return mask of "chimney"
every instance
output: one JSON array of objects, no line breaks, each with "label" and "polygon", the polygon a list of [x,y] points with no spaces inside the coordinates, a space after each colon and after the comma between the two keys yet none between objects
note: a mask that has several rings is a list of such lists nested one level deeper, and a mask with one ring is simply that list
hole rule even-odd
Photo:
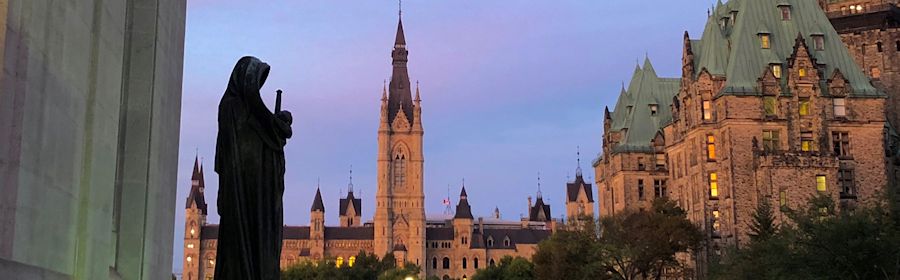
[{"label": "chimney", "polygon": [[479,225],[479,232],[482,236],[484,234],[484,230],[483,217],[479,217],[478,221]]}]

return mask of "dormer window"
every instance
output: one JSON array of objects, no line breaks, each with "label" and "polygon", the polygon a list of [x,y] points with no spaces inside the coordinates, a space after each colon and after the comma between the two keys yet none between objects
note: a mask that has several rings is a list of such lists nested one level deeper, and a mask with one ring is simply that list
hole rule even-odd
[{"label": "dormer window", "polygon": [[736,19],[738,14],[738,11],[731,11],[731,15],[730,20],[731,20],[731,24],[733,27],[736,23]]},{"label": "dormer window", "polygon": [[504,245],[505,247],[509,247],[511,246],[511,242],[509,238],[507,237],[505,237],[504,241]]},{"label": "dormer window", "polygon": [[493,247],[494,245],[494,239],[491,237],[489,237],[487,241],[488,248],[489,247]]},{"label": "dormer window", "polygon": [[818,51],[820,51],[824,50],[824,35],[822,34],[815,34],[812,36],[814,44],[814,49]]},{"label": "dormer window", "polygon": [[779,64],[774,64],[770,67],[772,68],[772,72],[775,78],[780,79],[782,76],[782,66]]},{"label": "dormer window", "polygon": [[650,110],[650,112],[651,116],[656,116],[658,112],[658,105],[656,104],[651,104],[650,106],[649,104]]},{"label": "dormer window", "polygon": [[781,16],[783,21],[790,21],[791,19],[791,6],[787,4],[781,4],[778,6],[781,12]]},{"label": "dormer window", "polygon": [[761,48],[766,49],[770,49],[770,34],[766,33],[761,33],[759,34],[760,40]]},{"label": "dormer window", "polygon": [[800,78],[803,78],[807,76],[807,72],[805,68],[801,68],[798,70],[798,74]]}]

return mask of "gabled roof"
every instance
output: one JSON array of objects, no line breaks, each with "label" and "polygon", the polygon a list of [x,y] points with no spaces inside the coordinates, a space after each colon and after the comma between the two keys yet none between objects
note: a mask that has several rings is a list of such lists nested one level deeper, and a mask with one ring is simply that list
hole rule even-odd
[{"label": "gabled roof", "polygon": [[325,227],[324,236],[326,240],[374,240],[374,227]]},{"label": "gabled roof", "polygon": [[569,202],[573,202],[577,201],[579,190],[583,190],[585,193],[589,203],[593,203],[594,201],[592,193],[591,184],[585,182],[582,175],[578,174],[576,177],[575,181],[567,183],[567,198]]},{"label": "gabled roof", "polygon": [[[658,77],[649,58],[645,58],[643,68],[637,65],[627,89],[622,89],[615,108],[611,115],[612,120],[610,131],[624,131],[624,135],[620,142],[613,148],[613,152],[624,151],[652,151],[651,142],[662,127],[671,122],[672,118],[671,107],[673,97],[678,93],[681,80],[676,78],[662,78]],[[656,107],[656,114],[651,113],[651,104]]]},{"label": "gabled roof", "polygon": [[[723,76],[727,79],[721,95],[757,95],[758,80],[767,67],[774,63],[787,64],[787,60],[792,55],[798,34],[808,42],[813,42],[812,35],[822,35],[824,40],[824,50],[811,50],[812,58],[823,65],[823,80],[830,78],[836,69],[840,70],[850,82],[851,88],[850,96],[863,97],[880,97],[885,95],[873,87],[868,78],[856,64],[828,19],[815,0],[733,0],[718,6],[709,18],[700,42],[691,42],[694,54],[695,75],[699,75],[704,70],[713,75]],[[782,20],[780,6],[786,4],[791,8],[791,19],[786,21]],[[760,41],[760,33],[770,34],[770,49],[762,49]],[[734,11],[737,15],[732,24],[731,17]],[[824,92],[829,87],[820,87]],[[726,24],[720,22],[725,17]]]},{"label": "gabled roof", "polygon": [[321,194],[319,189],[317,188],[316,194],[311,208],[311,212],[318,211],[325,212],[324,204],[322,200]]},{"label": "gabled roof", "polygon": [[[484,229],[484,234],[473,234],[472,248],[505,249],[515,249],[517,244],[536,244],[545,239],[549,238],[552,232],[550,230],[534,229],[524,229]],[[493,237],[493,246],[488,246],[487,240]],[[505,238],[509,238],[510,242],[510,246],[505,246],[504,241]]]},{"label": "gabled roof", "polygon": [[551,221],[552,217],[549,205],[545,204],[542,197],[538,196],[534,206],[530,209],[529,220],[532,221],[536,221],[540,222]]},{"label": "gabled roof", "polygon": [[354,211],[356,216],[362,216],[361,199],[355,197],[353,191],[348,191],[347,197],[339,200],[339,215],[348,215],[348,211],[350,203],[352,203]]}]

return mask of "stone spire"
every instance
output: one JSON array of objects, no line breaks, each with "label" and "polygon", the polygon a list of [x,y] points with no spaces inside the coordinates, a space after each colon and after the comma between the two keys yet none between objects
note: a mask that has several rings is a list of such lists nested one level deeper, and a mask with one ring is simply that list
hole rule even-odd
[{"label": "stone spire", "polygon": [[207,204],[205,203],[204,190],[205,184],[203,176],[203,169],[198,156],[195,159],[195,163],[193,169],[191,189],[188,197],[187,197],[185,209],[191,208],[192,204],[196,207],[201,210],[203,215],[207,215]]},{"label": "stone spire", "polygon": [[317,189],[313,204],[311,208],[311,212],[315,212],[317,211],[324,212],[325,210],[319,187],[317,187]]},{"label": "stone spire", "polygon": [[413,123],[414,119],[413,104],[410,79],[409,78],[407,65],[408,59],[408,52],[402,23],[402,19],[399,19],[398,24],[394,47],[392,53],[392,59],[393,71],[389,87],[388,104],[388,122],[393,123],[400,110],[403,110],[409,123]]}]

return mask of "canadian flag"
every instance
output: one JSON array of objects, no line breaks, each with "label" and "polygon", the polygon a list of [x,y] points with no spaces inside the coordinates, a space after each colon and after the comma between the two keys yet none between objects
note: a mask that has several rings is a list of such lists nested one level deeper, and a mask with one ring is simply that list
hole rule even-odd
[{"label": "canadian flag", "polygon": [[443,198],[442,204],[445,205],[450,205],[450,201],[449,198],[445,198],[444,200]]}]

